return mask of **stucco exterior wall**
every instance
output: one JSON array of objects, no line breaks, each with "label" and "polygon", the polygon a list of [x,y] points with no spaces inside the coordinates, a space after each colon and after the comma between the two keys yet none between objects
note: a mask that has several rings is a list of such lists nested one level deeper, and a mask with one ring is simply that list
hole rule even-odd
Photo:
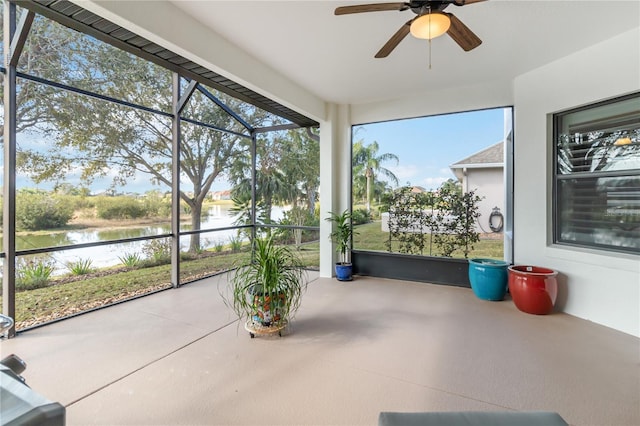
[{"label": "stucco exterior wall", "polygon": [[[505,215],[505,196],[503,168],[472,168],[467,170],[467,174],[464,178],[463,185],[463,190],[466,192],[472,190],[483,199],[479,202],[479,210],[480,216],[477,221],[476,226],[477,231],[483,233],[492,233],[489,221],[493,208],[499,207],[501,214]],[[499,224],[495,220],[494,225]]]},{"label": "stucco exterior wall", "polygon": [[514,259],[516,263],[533,264],[553,268],[560,272],[560,284],[558,306],[567,313],[611,327],[640,337],[640,256],[554,245],[551,238],[552,172],[551,115],[556,112],[614,97],[640,90],[640,28],[591,47],[518,77],[514,82],[515,114],[514,181]]}]

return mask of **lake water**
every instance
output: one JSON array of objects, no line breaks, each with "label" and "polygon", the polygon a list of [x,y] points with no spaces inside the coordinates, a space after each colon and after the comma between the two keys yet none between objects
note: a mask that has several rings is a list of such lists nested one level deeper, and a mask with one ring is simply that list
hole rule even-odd
[{"label": "lake water", "polygon": [[[39,248],[53,247],[130,238],[167,234],[171,232],[170,222],[165,223],[132,228],[58,232],[52,234],[16,236],[16,247],[17,251]],[[104,267],[117,265],[122,262],[118,258],[126,253],[136,253],[140,254],[144,241],[132,242],[77,249],[72,249],[46,254],[49,259],[53,260],[57,273],[67,272],[67,263],[89,258],[92,262],[92,267]],[[202,216],[201,229],[209,229],[222,228],[234,226],[235,217],[230,211],[230,205],[214,205],[207,210],[207,214]],[[201,247],[210,248],[218,244],[228,244],[231,239],[238,236],[237,230],[224,230],[201,234]],[[288,208],[274,206],[272,214],[273,220],[279,220]],[[181,240],[181,245],[184,250],[188,248],[190,237],[185,235]],[[188,230],[189,225],[182,223],[181,231]]]}]

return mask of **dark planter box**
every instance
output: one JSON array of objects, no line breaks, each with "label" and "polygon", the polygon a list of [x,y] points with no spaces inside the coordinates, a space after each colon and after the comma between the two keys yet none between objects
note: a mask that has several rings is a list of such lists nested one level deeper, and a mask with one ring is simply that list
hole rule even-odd
[{"label": "dark planter box", "polygon": [[435,257],[399,254],[395,253],[363,251],[352,251],[353,274],[357,275],[406,280],[471,288],[468,273],[468,260],[455,258]]}]

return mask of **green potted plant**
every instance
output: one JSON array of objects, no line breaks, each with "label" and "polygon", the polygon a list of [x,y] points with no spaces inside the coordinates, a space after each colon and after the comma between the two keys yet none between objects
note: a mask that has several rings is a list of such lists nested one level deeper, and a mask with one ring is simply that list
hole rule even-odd
[{"label": "green potted plant", "polygon": [[230,297],[225,297],[225,301],[233,310],[241,321],[245,321],[245,327],[249,332],[252,338],[257,334],[280,332],[294,315],[300,305],[302,295],[306,289],[308,280],[306,271],[302,262],[296,252],[285,246],[276,245],[272,236],[254,239],[254,252],[252,260],[241,262],[231,274],[230,283]]},{"label": "green potted plant", "polygon": [[350,260],[351,246],[352,240],[354,233],[352,225],[352,214],[348,209],[340,213],[329,212],[329,216],[325,220],[332,223],[333,229],[329,236],[331,240],[336,246],[336,251],[340,254],[340,258],[335,266],[336,278],[340,281],[352,281],[352,264]]}]

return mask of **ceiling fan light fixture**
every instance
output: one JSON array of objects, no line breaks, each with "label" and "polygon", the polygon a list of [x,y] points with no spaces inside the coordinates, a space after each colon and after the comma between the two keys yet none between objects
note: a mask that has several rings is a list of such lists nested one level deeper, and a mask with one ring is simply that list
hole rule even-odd
[{"label": "ceiling fan light fixture", "polygon": [[448,31],[451,24],[451,20],[447,14],[440,12],[431,12],[418,17],[411,23],[410,30],[411,33],[414,37],[422,39],[432,39],[442,35]]}]

